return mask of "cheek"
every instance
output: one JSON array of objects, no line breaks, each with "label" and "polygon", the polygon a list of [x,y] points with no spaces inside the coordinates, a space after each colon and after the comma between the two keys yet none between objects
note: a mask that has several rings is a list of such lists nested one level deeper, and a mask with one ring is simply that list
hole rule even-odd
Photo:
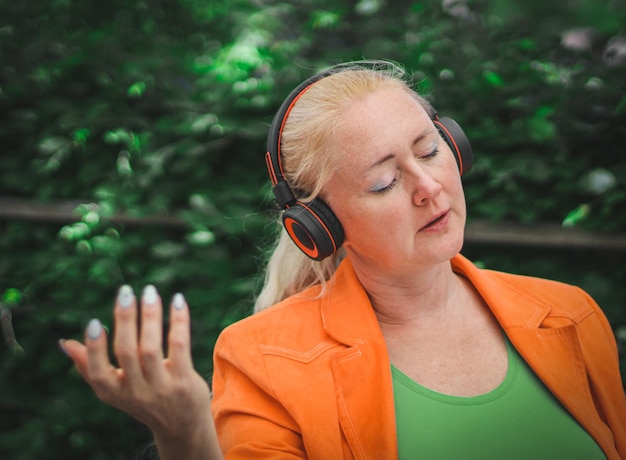
[{"label": "cheek", "polygon": [[463,185],[461,179],[460,175],[456,175],[453,184],[453,196],[458,197],[458,201],[463,204],[463,207],[465,207],[465,197]]},{"label": "cheek", "polygon": [[446,170],[445,175],[441,177],[442,182],[441,183],[444,189],[452,199],[459,200],[464,203],[465,201],[464,191],[461,177],[457,165],[450,151],[450,161]]},{"label": "cheek", "polygon": [[[344,209],[338,210],[337,216],[343,226],[347,243],[359,242],[359,245],[370,245],[384,237],[390,236],[394,231],[402,226],[401,219],[407,214],[396,208],[389,206],[374,207],[370,206],[354,206],[349,209]],[[393,222],[393,226],[388,224]]]}]

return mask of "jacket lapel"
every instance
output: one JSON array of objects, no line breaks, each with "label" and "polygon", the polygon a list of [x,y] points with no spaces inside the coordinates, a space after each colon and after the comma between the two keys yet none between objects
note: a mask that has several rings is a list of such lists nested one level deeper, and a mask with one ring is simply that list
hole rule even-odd
[{"label": "jacket lapel", "polygon": [[512,343],[526,362],[545,385],[560,401],[563,406],[574,416],[590,435],[596,439],[604,438],[607,433],[600,429],[601,424],[588,422],[598,419],[587,377],[584,361],[574,325],[550,329],[529,329],[517,327],[506,328],[506,332]]},{"label": "jacket lapel", "polygon": [[551,318],[550,313],[553,307],[549,301],[541,301],[538,295],[529,296],[527,292],[528,285],[522,281],[517,285],[510,276],[505,282],[500,275],[494,276],[491,272],[478,270],[471,262],[460,256],[452,260],[455,270],[468,277],[485,301],[518,352],[542,382],[589,434],[598,442],[612,438],[608,428],[599,418],[593,399],[582,350],[573,319],[561,318]]},{"label": "jacket lapel", "polygon": [[379,345],[369,342],[337,352],[332,358],[332,370],[336,386],[336,396],[340,426],[355,459],[397,459],[397,452],[395,426],[395,413],[390,372],[386,368],[381,366],[379,362],[387,360],[386,356],[381,356],[384,352],[384,344]]},{"label": "jacket lapel", "polygon": [[366,293],[358,282],[349,260],[344,260],[332,281],[337,283],[336,288],[328,290],[329,294],[323,301],[322,310],[324,326],[328,333],[346,347],[330,356],[340,424],[344,436],[354,459],[397,459],[395,414],[390,367],[386,346],[376,318]]}]

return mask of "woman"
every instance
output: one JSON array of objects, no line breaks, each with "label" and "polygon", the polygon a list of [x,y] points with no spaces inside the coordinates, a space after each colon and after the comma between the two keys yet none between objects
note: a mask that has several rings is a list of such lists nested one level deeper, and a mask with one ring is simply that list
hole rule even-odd
[{"label": "woman", "polygon": [[144,290],[140,335],[136,331],[136,301],[128,286],[121,289],[116,303],[114,347],[121,369],[111,367],[101,326],[95,319],[87,328],[86,346],[71,340],[62,345],[100,398],[132,415],[152,428],[162,458],[306,458],[318,459],[465,458],[617,459],[626,457],[626,404],[618,366],[617,348],[609,324],[595,302],[580,289],[555,282],[480,270],[460,255],[465,222],[465,201],[459,173],[471,163],[471,150],[459,127],[450,120],[439,120],[429,104],[410,89],[397,65],[368,63],[342,65],[306,81],[290,95],[276,117],[269,136],[267,162],[277,200],[283,208],[283,230],[268,266],[265,286],[257,301],[256,314],[224,330],[216,344],[211,419],[208,387],[193,370],[189,349],[189,315],[183,297],[177,294],[171,306],[170,355],[163,361],[160,338],[161,316],[160,300],[153,286]]}]

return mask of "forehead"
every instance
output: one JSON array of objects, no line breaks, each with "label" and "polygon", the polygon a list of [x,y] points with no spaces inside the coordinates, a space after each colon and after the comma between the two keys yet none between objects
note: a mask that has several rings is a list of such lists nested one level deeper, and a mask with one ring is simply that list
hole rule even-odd
[{"label": "forehead", "polygon": [[341,163],[349,163],[351,167],[358,165],[368,165],[379,157],[392,153],[396,150],[405,146],[426,131],[435,129],[427,113],[416,97],[407,90],[396,88],[383,88],[368,94],[363,97],[352,102],[344,111],[335,129],[335,143],[337,160]]}]

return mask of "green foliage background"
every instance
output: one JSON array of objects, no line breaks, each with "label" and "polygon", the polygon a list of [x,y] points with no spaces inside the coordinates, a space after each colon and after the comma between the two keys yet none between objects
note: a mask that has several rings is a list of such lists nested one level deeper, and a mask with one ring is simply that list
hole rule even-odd
[{"label": "green foliage background", "polygon": [[[415,73],[415,83],[444,115],[457,119],[472,141],[476,158],[474,170],[465,178],[469,218],[528,223],[563,222],[602,232],[626,231],[626,159],[622,150],[626,131],[626,4],[620,0],[571,0],[564,2],[487,0],[463,1],[304,0],[289,2],[262,0],[170,0],[152,1],[0,0],[0,196],[28,198],[40,202],[77,199],[76,220],[66,225],[9,220],[0,223],[0,296],[13,316],[13,325],[24,354],[0,346],[0,457],[15,459],[94,459],[135,458],[143,454],[150,433],[129,418],[99,403],[55,344],[59,338],[80,337],[87,320],[97,316],[110,326],[112,300],[119,285],[129,282],[138,292],[146,283],[156,283],[164,299],[181,290],[192,306],[194,353],[198,370],[210,379],[212,346],[221,328],[250,312],[264,251],[273,237],[272,215],[263,157],[266,131],[275,109],[294,86],[317,70],[345,60],[384,58],[398,61]],[[488,267],[553,278],[582,285],[599,301],[619,336],[626,327],[626,293],[623,254],[468,246],[464,253]],[[120,213],[138,217],[159,215],[180,217],[187,226],[118,224],[111,217]]]}]

